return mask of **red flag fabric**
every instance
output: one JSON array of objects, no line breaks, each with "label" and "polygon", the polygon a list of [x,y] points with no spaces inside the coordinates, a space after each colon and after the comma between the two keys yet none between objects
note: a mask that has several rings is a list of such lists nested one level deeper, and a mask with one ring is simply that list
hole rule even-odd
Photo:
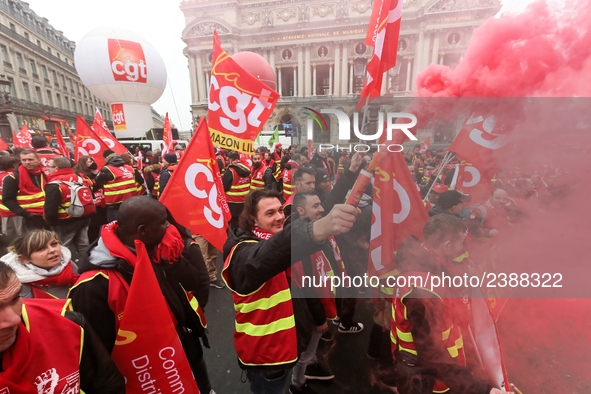
[{"label": "red flag fabric", "polygon": [[95,161],[100,169],[105,163],[103,156],[103,152],[109,148],[105,143],[90,127],[80,115],[78,114],[76,124],[76,138],[75,161],[77,162],[80,156],[91,156]]},{"label": "red flag fabric", "polygon": [[0,137],[0,151],[3,151],[9,149],[9,145],[5,142],[3,138]]},{"label": "red flag fabric", "polygon": [[465,194],[469,194],[472,198],[472,204],[482,203],[487,200],[493,190],[492,179],[495,174],[494,170],[480,169],[465,161],[463,161],[459,164],[457,181],[456,182],[455,189]]},{"label": "red flag fabric", "polygon": [[113,359],[126,380],[126,393],[142,393],[148,382],[153,392],[171,393],[175,392],[200,393],[174,325],[169,307],[160,289],[145,247],[141,241],[135,240],[137,257],[133,280],[130,288],[112,354]]},{"label": "red flag fabric", "polygon": [[121,154],[128,152],[128,149],[119,142],[110,132],[100,112],[97,107],[95,114],[93,125],[93,131],[101,138],[108,148],[116,153]]},{"label": "red flag fabric", "polygon": [[395,268],[395,252],[399,246],[408,236],[413,235],[418,238],[422,238],[422,230],[428,218],[422,199],[402,153],[387,153],[375,171],[373,212],[370,243],[370,263],[368,269],[368,275],[374,275],[378,276],[391,273]]},{"label": "red flag fabric", "polygon": [[279,94],[238,65],[221,47],[219,36],[214,32],[213,64],[211,74],[208,113],[209,130],[214,144],[223,148],[249,154],[254,154],[253,143],[266,122],[273,112],[279,98]]},{"label": "red flag fabric", "polygon": [[387,19],[390,2],[390,0],[377,0],[373,2],[373,8],[372,13],[369,24],[366,34],[365,43],[368,46],[374,47],[376,42],[379,31],[383,28],[383,24],[385,23]]},{"label": "red flag fabric", "polygon": [[32,138],[31,134],[26,123],[25,123],[18,133],[16,134],[16,138],[14,139],[13,144],[15,148],[22,148],[33,149],[31,144]]},{"label": "red flag fabric", "polygon": [[168,117],[168,113],[166,113],[166,114],[163,127],[163,137],[164,145],[162,149],[162,153],[161,155],[163,158],[165,154],[169,152],[174,152],[174,149],[172,131],[170,121]]},{"label": "red flag fabric", "polygon": [[227,238],[226,230],[231,217],[214,151],[213,145],[208,132],[206,118],[202,117],[180,163],[170,179],[159,201],[167,207],[175,219],[194,234],[203,236],[219,250],[223,250],[223,246]]},{"label": "red flag fabric", "polygon": [[498,167],[495,157],[498,150],[503,148],[510,140],[504,124],[498,124],[497,119],[492,115],[481,114],[473,113],[459,132],[447,150],[455,153],[459,158],[464,159],[480,170],[489,171],[495,171]]},{"label": "red flag fabric", "polygon": [[[402,13],[402,0],[383,0],[376,1],[374,7],[381,7],[381,12],[379,18],[380,22],[375,40],[375,45],[374,52],[366,67],[366,82],[359,99],[357,110],[363,107],[368,96],[371,99],[380,96],[383,74],[396,65],[398,46]],[[368,29],[375,29],[375,26],[370,25]]]},{"label": "red flag fabric", "polygon": [[70,158],[70,154],[67,146],[57,125],[58,124],[54,124],[56,139],[58,147],[58,149],[61,155],[67,158]]},{"label": "red flag fabric", "polygon": [[419,153],[423,154],[424,153],[429,149],[430,149],[430,135],[423,143],[420,148],[419,151]]}]

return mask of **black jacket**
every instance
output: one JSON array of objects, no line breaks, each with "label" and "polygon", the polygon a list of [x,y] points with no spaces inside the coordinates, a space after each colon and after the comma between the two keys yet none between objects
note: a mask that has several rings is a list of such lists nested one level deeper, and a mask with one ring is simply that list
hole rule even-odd
[{"label": "black jacket", "polygon": [[[188,291],[192,291],[203,309],[207,303],[209,295],[209,278],[199,245],[191,243],[187,245],[180,260],[173,264],[153,264],[154,270],[162,292],[177,322],[177,331],[186,350],[185,342],[191,334],[202,338],[204,344],[208,346],[206,332],[199,324],[196,316],[189,304],[181,286]],[[108,280],[100,276],[92,280],[80,284],[71,291],[70,295],[74,309],[84,314],[109,352],[113,349],[116,336],[115,327],[115,316],[108,304]],[[93,243],[89,249],[81,256],[78,264],[80,274],[87,271],[104,269],[118,271],[129,284],[132,280],[133,268],[123,259],[114,258],[94,264],[90,260],[91,251],[101,246],[97,244],[102,238]]]},{"label": "black jacket", "polygon": [[225,192],[229,191],[233,182],[233,173],[230,168],[234,169],[240,177],[247,177],[251,175],[251,171],[248,167],[243,164],[238,162],[235,162],[230,164],[224,173],[222,180]]},{"label": "black jacket", "polygon": [[81,388],[85,393],[92,394],[125,394],[126,390],[125,381],[111,357],[90,325],[81,313],[71,311],[67,311],[64,316],[75,323],[82,327],[84,331],[84,345],[82,351],[80,362],[80,380]]}]

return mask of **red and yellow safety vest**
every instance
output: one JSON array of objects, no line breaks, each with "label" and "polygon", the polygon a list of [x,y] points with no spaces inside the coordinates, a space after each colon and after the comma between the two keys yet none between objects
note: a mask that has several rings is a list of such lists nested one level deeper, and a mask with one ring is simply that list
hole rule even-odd
[{"label": "red and yellow safety vest", "polygon": [[[24,188],[24,176],[28,176],[30,179],[30,174],[26,171],[19,171],[19,189],[17,195],[17,202],[24,210],[35,215],[42,215],[44,210],[45,196],[44,188],[46,183],[45,173],[41,173],[40,177],[41,189],[40,189],[33,185],[32,188],[34,191],[27,192]],[[14,177],[14,173],[9,175]]]},{"label": "red and yellow safety vest", "polygon": [[12,174],[12,171],[0,171],[0,217],[13,217],[17,215],[8,209],[2,202],[3,185],[3,181],[5,177]]},{"label": "red and yellow safety vest", "polygon": [[[0,375],[0,393],[31,393],[44,392],[77,394],[81,393],[80,384],[80,360],[83,347],[84,333],[81,327],[63,316],[70,307],[70,300],[58,299],[25,299],[22,308],[22,322],[18,328],[18,332],[15,343],[3,353],[3,371]],[[35,362],[23,362],[28,359]]]},{"label": "red and yellow safety vest", "polygon": [[[444,297],[426,288],[419,288],[422,290],[430,293],[434,295],[440,303],[440,308],[444,311],[439,316],[443,319],[442,324],[444,329],[441,333],[441,345],[445,347],[452,358],[456,359],[460,365],[465,366],[466,362],[464,351],[462,334],[459,325],[454,322],[453,315],[463,308],[461,299]],[[407,308],[405,304],[405,299],[412,291],[411,287],[398,287],[397,293],[400,297],[395,298],[392,307],[392,321],[390,333],[393,352],[405,352],[417,356],[418,355],[411,331],[411,326],[410,322],[407,318]],[[433,389],[433,393],[444,393],[450,390],[443,382],[436,380]],[[427,274],[419,272],[413,272],[400,275],[408,278],[407,282],[410,281],[409,277],[422,277],[425,283]]]},{"label": "red and yellow safety vest", "polygon": [[106,205],[113,205],[122,203],[125,200],[138,194],[138,185],[135,180],[133,168],[128,165],[124,165],[120,167],[107,165],[106,168],[114,175],[114,180],[107,182],[104,186],[104,196]]},{"label": "red and yellow safety vest", "polygon": [[227,200],[228,203],[245,203],[246,197],[250,191],[251,176],[245,177],[241,177],[233,167],[229,165],[228,170],[232,172],[232,184],[228,192],[226,192]]},{"label": "red and yellow safety vest", "polygon": [[250,190],[260,190],[264,189],[265,185],[264,180],[264,174],[267,168],[262,162],[261,165],[257,170],[253,168],[251,182],[250,186]]},{"label": "red and yellow safety vest", "polygon": [[152,195],[157,197],[159,194],[160,185],[159,181],[160,177],[160,174],[157,174],[153,172],[151,174],[154,180],[154,185],[152,191]]},{"label": "red and yellow safety vest", "polygon": [[235,321],[234,344],[237,355],[241,363],[246,366],[279,366],[292,364],[297,361],[297,342],[294,313],[289,285],[285,272],[278,274],[263,284],[260,288],[249,294],[241,294],[235,291],[233,285],[229,279],[228,270],[236,247],[243,242],[259,242],[254,240],[246,240],[235,245],[226,259],[222,272],[222,278],[231,291],[236,312]]}]

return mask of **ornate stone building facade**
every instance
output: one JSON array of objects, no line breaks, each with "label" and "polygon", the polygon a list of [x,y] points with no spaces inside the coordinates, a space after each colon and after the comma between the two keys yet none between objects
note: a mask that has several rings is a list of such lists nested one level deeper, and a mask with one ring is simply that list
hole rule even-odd
[{"label": "ornate stone building facade", "polygon": [[29,8],[28,3],[18,0],[0,0],[0,56],[2,57],[0,65],[0,75],[4,75],[10,82],[10,101],[8,105],[10,129],[17,130],[26,121],[31,129],[46,131],[54,134],[54,124],[66,123],[74,129],[77,114],[84,116],[88,121],[92,121],[97,106],[108,124],[112,127],[111,116],[109,105],[92,95],[79,79],[74,64],[74,55],[75,43],[66,38],[63,33],[50,25],[47,19],[39,16]]},{"label": "ornate stone building facade", "polygon": [[[372,48],[365,45],[364,41],[372,9],[371,0],[270,0],[183,0],[180,5],[187,23],[181,37],[187,45],[184,53],[188,58],[191,86],[193,118],[206,115],[211,64],[212,38],[214,29],[218,31],[224,49],[230,54],[242,51],[253,51],[263,56],[276,72],[277,91],[282,95],[273,115],[266,124],[264,130],[272,130],[275,125],[291,124],[296,133],[294,143],[305,145],[307,118],[305,107],[317,110],[329,108],[342,110],[352,119],[365,76],[364,68],[372,53]],[[412,95],[418,73],[432,63],[454,66],[458,64],[466,49],[474,29],[496,14],[501,7],[500,0],[402,0],[404,5],[398,53],[398,66],[384,74],[381,97],[371,103],[369,121],[377,120],[378,112],[400,107],[397,103]],[[314,143],[337,141],[337,129],[335,121],[328,132],[314,129]],[[432,130],[436,142],[446,142],[450,137],[448,131]]]}]

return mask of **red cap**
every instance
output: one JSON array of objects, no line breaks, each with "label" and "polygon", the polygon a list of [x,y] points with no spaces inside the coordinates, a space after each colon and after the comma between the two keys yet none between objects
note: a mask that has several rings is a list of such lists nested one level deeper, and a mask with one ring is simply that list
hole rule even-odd
[{"label": "red cap", "polygon": [[276,143],[276,147],[282,147],[282,144],[280,143]]},{"label": "red cap", "polygon": [[449,190],[449,187],[440,183],[435,183],[432,189],[432,193],[433,192],[440,194],[445,192]]}]

